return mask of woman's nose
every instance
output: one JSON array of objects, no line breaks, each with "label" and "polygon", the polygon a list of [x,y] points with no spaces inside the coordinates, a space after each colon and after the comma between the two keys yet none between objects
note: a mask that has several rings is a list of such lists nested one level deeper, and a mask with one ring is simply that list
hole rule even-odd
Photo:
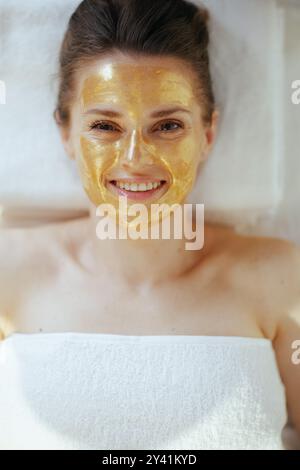
[{"label": "woman's nose", "polygon": [[121,157],[124,163],[131,165],[132,164],[136,165],[144,162],[149,162],[151,160],[151,156],[148,150],[140,131],[133,129],[127,139],[123,142],[125,143],[123,151]]}]

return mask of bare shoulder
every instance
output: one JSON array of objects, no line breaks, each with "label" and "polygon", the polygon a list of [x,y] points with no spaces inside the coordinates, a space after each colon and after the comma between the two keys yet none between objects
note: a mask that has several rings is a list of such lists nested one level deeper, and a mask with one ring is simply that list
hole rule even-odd
[{"label": "bare shoulder", "polygon": [[82,225],[78,219],[69,221],[53,223],[23,228],[12,227],[0,229],[0,241],[1,273],[5,269],[7,272],[21,266],[24,262],[27,266],[30,262],[34,264],[39,259],[39,255],[43,259],[53,256],[66,244],[76,238],[78,231],[77,227]]},{"label": "bare shoulder", "polygon": [[238,270],[246,269],[249,276],[255,275],[260,279],[264,278],[265,289],[283,286],[287,288],[294,288],[300,269],[300,250],[299,246],[290,241],[271,237],[249,236],[235,235],[233,252],[234,258],[238,257],[241,262],[236,264]]},{"label": "bare shoulder", "polygon": [[0,257],[1,261],[0,270],[0,333],[6,329],[5,327],[12,317],[17,307],[17,302],[21,302],[25,295],[32,288],[38,289],[44,285],[50,285],[51,281],[56,278],[63,267],[67,257],[70,256],[75,244],[79,242],[85,221],[76,219],[70,221],[46,224],[38,226],[15,228],[6,228],[0,229]]},{"label": "bare shoulder", "polygon": [[300,302],[300,250],[299,246],[290,241],[271,237],[249,236],[239,235],[237,234],[232,236],[231,259],[231,264],[230,272],[235,284],[252,298],[260,305],[266,321],[274,325],[273,329],[275,334],[276,327],[281,320],[283,316],[289,314],[294,307]]}]

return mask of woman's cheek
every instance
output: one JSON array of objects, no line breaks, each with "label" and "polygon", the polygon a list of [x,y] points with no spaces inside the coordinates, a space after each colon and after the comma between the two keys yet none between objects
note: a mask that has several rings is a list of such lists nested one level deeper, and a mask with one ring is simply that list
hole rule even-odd
[{"label": "woman's cheek", "polygon": [[170,192],[166,194],[170,203],[179,203],[183,201],[191,190],[193,186],[197,174],[198,162],[199,147],[194,140],[189,138],[183,141],[175,147],[174,147],[172,152],[168,152],[165,156],[165,164],[168,168],[171,175],[172,175],[173,185]]},{"label": "woman's cheek", "polygon": [[106,169],[113,164],[114,158],[114,149],[110,146],[97,143],[81,135],[80,142],[80,147],[78,163],[78,167],[83,186],[90,200],[97,206],[106,200],[106,192],[105,183],[103,179],[103,175]]}]

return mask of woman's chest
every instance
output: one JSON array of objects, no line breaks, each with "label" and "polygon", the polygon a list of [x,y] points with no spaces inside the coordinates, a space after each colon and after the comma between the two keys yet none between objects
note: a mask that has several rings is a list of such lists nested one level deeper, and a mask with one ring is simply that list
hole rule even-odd
[{"label": "woman's chest", "polygon": [[144,283],[130,288],[110,279],[96,279],[66,274],[48,283],[35,284],[24,292],[12,317],[11,330],[22,332],[40,332],[73,331],[141,335],[171,335],[175,334],[202,335],[262,336],[257,323],[257,306],[235,289],[218,282],[201,283],[197,277],[171,282],[163,286],[150,287]]}]

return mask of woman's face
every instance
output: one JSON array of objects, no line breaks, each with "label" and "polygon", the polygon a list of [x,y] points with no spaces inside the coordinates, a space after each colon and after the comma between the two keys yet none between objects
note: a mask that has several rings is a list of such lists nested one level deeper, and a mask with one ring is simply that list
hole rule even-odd
[{"label": "woman's face", "polygon": [[196,77],[186,64],[174,58],[146,57],[136,57],[117,54],[96,61],[80,70],[77,76],[77,96],[72,104],[70,128],[64,134],[64,142],[69,155],[76,158],[83,186],[91,202],[97,206],[103,203],[112,204],[118,213],[119,195],[126,195],[128,207],[134,203],[143,203],[149,208],[151,203],[182,204],[194,185],[199,165],[206,157],[214,137],[214,124],[209,127],[204,125],[202,119],[203,111],[196,90]]}]

